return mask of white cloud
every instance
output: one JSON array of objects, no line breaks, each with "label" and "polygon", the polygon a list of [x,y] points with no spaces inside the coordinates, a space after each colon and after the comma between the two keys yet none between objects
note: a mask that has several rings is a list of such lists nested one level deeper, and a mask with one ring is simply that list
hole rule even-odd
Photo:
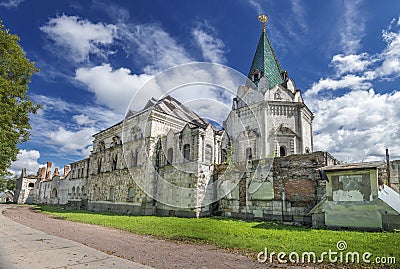
[{"label": "white cloud", "polygon": [[315,150],[321,150],[328,151],[340,160],[345,161],[351,161],[384,160],[385,148],[389,148],[393,158],[400,158],[400,123],[400,113],[397,106],[400,102],[400,92],[396,91],[389,94],[378,94],[372,90],[368,91],[353,91],[339,97],[328,100],[320,100],[314,99],[311,105],[316,111],[316,115],[314,123],[314,132],[315,130],[314,142]]},{"label": "white cloud", "polygon": [[302,2],[299,0],[292,0],[291,3],[291,10],[293,14],[294,19],[304,32],[308,32],[308,28],[306,24],[305,23],[306,19],[305,21],[306,14],[305,10],[302,5]]},{"label": "white cloud", "polygon": [[23,149],[21,150],[20,150],[17,156],[17,161],[13,162],[9,170],[14,176],[19,176],[23,168],[27,168],[27,174],[36,174],[37,170],[41,165],[38,161],[40,157],[40,152],[36,150],[27,150]]},{"label": "white cloud", "polygon": [[389,30],[384,30],[382,33],[382,38],[386,45],[385,49],[381,52],[371,55],[365,52],[358,54],[351,54],[347,55],[339,54],[332,57],[331,65],[336,71],[336,76],[326,78],[322,78],[317,82],[313,84],[311,88],[306,92],[306,96],[310,97],[326,90],[349,89],[354,90],[367,89],[372,87],[374,80],[394,79],[400,76],[400,29],[392,29],[398,27],[392,22],[388,28]]},{"label": "white cloud", "polygon": [[361,8],[362,0],[354,0],[352,1],[344,1],[344,16],[343,21],[340,27],[340,34],[341,38],[340,43],[343,48],[343,52],[351,54],[355,53],[361,47],[360,43],[365,31],[365,17],[361,12]]},{"label": "white cloud", "polygon": [[203,25],[203,27],[199,26],[193,29],[192,34],[197,44],[201,49],[204,60],[217,63],[226,63],[225,52],[225,46],[222,40],[216,37],[215,30],[211,27],[207,25]]},{"label": "white cloud", "polygon": [[361,72],[365,70],[369,66],[373,63],[373,61],[369,56],[367,53],[363,53],[359,54],[355,54],[345,55],[342,54],[334,55],[332,59],[331,63],[340,75],[348,73]]},{"label": "white cloud", "polygon": [[0,6],[2,6],[8,8],[16,8],[23,2],[25,1],[23,0],[5,0],[0,2]]},{"label": "white cloud", "polygon": [[103,65],[90,68],[80,68],[76,70],[75,79],[83,83],[87,86],[88,90],[94,93],[96,98],[97,103],[105,105],[120,114],[124,114],[125,113],[130,101],[137,90],[149,80],[151,76],[144,74],[141,75],[131,74],[130,70],[126,68],[122,68],[114,70],[112,68],[109,64],[103,64]]},{"label": "white cloud", "polygon": [[258,15],[264,13],[263,9],[260,4],[261,3],[259,3],[255,0],[248,0],[248,2],[250,5],[251,6],[255,9]]},{"label": "white cloud", "polygon": [[79,125],[91,125],[95,123],[95,120],[91,119],[89,116],[82,114],[78,114],[80,115],[75,115],[72,117],[75,122]]},{"label": "white cloud", "polygon": [[333,79],[329,78],[321,79],[316,83],[314,83],[311,89],[307,90],[305,94],[307,96],[315,95],[324,90],[350,89],[366,89],[370,88],[372,84],[364,77],[351,74],[347,75],[338,79]]},{"label": "white cloud", "polygon": [[46,25],[39,28],[48,35],[55,43],[59,47],[66,50],[65,56],[70,57],[76,62],[83,62],[88,60],[90,54],[96,55],[104,58],[112,52],[105,49],[108,46],[113,42],[116,32],[116,26],[109,24],[97,23],[93,23],[85,19],[80,18],[76,16],[71,16],[63,15],[59,17],[49,19]]},{"label": "white cloud", "polygon": [[92,127],[88,128],[84,128],[80,130],[76,131],[71,131],[67,130],[62,127],[58,127],[60,128],[56,131],[49,133],[50,143],[60,148],[60,151],[80,155],[87,157],[89,154],[92,147],[92,142],[93,138],[91,137],[99,130]]},{"label": "white cloud", "polygon": [[137,57],[140,57],[140,61],[148,64],[143,69],[144,73],[149,74],[153,74],[174,66],[185,63],[191,62],[192,58],[188,54],[183,46],[179,45],[177,41],[161,28],[156,25],[128,25],[120,23],[122,24],[118,24],[118,35],[125,45],[127,53],[135,49]]}]

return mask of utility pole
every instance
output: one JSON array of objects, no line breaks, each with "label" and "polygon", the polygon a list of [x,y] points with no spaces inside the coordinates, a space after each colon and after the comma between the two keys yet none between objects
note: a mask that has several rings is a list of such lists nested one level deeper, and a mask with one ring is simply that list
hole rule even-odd
[{"label": "utility pole", "polygon": [[390,187],[391,186],[390,181],[390,164],[389,151],[390,150],[386,149],[386,165],[387,181],[387,185]]}]

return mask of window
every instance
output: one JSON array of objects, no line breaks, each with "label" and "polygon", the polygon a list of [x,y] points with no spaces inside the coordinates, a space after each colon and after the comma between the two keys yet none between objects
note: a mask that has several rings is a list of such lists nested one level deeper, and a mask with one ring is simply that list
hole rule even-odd
[{"label": "window", "polygon": [[75,186],[73,186],[72,189],[72,194],[75,194]]},{"label": "window", "polygon": [[253,159],[252,152],[252,148],[247,148],[246,151],[246,160],[252,160]]},{"label": "window", "polygon": [[133,150],[131,154],[132,156],[132,167],[136,167],[138,163],[138,151],[137,148],[134,152]]},{"label": "window", "polygon": [[97,162],[97,166],[98,164],[97,169],[97,173],[100,174],[101,172],[102,159],[100,157]]},{"label": "window", "polygon": [[286,156],[286,148],[284,146],[280,146],[280,155],[281,157]]},{"label": "window", "polygon": [[82,186],[81,189],[82,194],[84,194],[84,186]]},{"label": "window", "polygon": [[310,148],[308,147],[305,148],[305,153],[308,153],[306,154],[310,153]]},{"label": "window", "polygon": [[115,170],[117,170],[118,158],[118,154],[115,154],[114,158],[112,160],[112,168],[113,172]]},{"label": "window", "polygon": [[189,144],[185,144],[183,148],[183,157],[187,160],[189,161],[190,159],[190,146]]},{"label": "window", "polygon": [[133,200],[134,202],[135,192],[135,188],[133,187],[129,187],[128,192],[128,201],[132,202]]},{"label": "window", "polygon": [[79,185],[76,189],[77,196],[78,194],[79,196],[80,190]]},{"label": "window", "polygon": [[33,184],[32,182],[28,184],[28,186],[29,188],[33,188],[34,186],[34,182]]},{"label": "window", "polygon": [[226,150],[224,149],[222,149],[221,163],[222,162],[227,162],[227,159],[228,155]]},{"label": "window", "polygon": [[212,146],[208,144],[207,144],[205,148],[205,162],[208,163],[212,163],[213,159],[211,158],[213,157]]},{"label": "window", "polygon": [[51,193],[51,198],[57,198],[57,189],[55,188],[54,187]]},{"label": "window", "polygon": [[114,187],[110,187],[109,192],[109,199],[110,201],[114,201]]},{"label": "window", "polygon": [[173,148],[169,148],[167,151],[167,164],[172,164],[173,160]]}]

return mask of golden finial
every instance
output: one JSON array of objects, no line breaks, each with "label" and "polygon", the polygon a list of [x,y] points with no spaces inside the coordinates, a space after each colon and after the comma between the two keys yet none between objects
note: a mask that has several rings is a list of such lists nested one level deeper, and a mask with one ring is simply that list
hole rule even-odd
[{"label": "golden finial", "polygon": [[268,20],[268,16],[264,14],[262,14],[258,16],[258,20],[262,23],[262,32],[266,33],[264,32],[266,31],[265,29],[265,24]]}]

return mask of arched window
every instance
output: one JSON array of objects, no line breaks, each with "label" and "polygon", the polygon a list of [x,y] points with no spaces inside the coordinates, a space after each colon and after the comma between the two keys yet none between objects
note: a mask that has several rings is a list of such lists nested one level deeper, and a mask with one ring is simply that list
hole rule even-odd
[{"label": "arched window", "polygon": [[136,167],[138,163],[138,151],[137,149],[131,152],[131,163],[132,167]]},{"label": "arched window", "polygon": [[51,198],[57,198],[57,189],[55,188],[54,187],[51,193]]},{"label": "arched window", "polygon": [[280,155],[281,157],[286,156],[287,152],[286,154],[286,148],[284,146],[280,146]]},{"label": "arched window", "polygon": [[129,187],[128,192],[128,201],[132,202],[134,200],[135,194],[135,188],[133,187]]},{"label": "arched window", "polygon": [[72,194],[75,194],[75,186],[73,186],[72,189]]},{"label": "arched window", "polygon": [[173,160],[173,148],[169,148],[167,151],[167,162],[168,164],[172,164]]},{"label": "arched window", "polygon": [[100,157],[97,162],[97,173],[100,174],[101,172],[102,161],[101,157]]},{"label": "arched window", "polygon": [[252,148],[247,148],[246,151],[246,160],[252,160],[253,159],[252,152]]},{"label": "arched window", "polygon": [[31,188],[35,187],[34,186],[34,183],[30,182],[32,183],[28,183],[28,187]]},{"label": "arched window", "polygon": [[185,144],[183,148],[183,157],[187,160],[189,161],[190,159],[190,146],[189,144]]},{"label": "arched window", "polygon": [[114,187],[110,187],[109,192],[109,199],[110,201],[114,201]]},{"label": "arched window", "polygon": [[112,168],[113,172],[115,170],[117,170],[118,158],[118,154],[115,154],[114,158],[112,160]]},{"label": "arched window", "polygon": [[221,158],[221,162],[227,162],[227,159],[228,155],[226,150],[224,149],[222,149],[222,151],[221,156],[222,154]]},{"label": "arched window", "polygon": [[84,186],[82,186],[81,189],[82,194],[84,194]]},{"label": "arched window", "polygon": [[305,148],[305,152],[306,154],[310,153],[310,148],[308,147]]},{"label": "arched window", "polygon": [[213,161],[213,152],[212,152],[213,150],[211,145],[207,144],[205,148],[205,162],[208,163],[212,163]]}]

